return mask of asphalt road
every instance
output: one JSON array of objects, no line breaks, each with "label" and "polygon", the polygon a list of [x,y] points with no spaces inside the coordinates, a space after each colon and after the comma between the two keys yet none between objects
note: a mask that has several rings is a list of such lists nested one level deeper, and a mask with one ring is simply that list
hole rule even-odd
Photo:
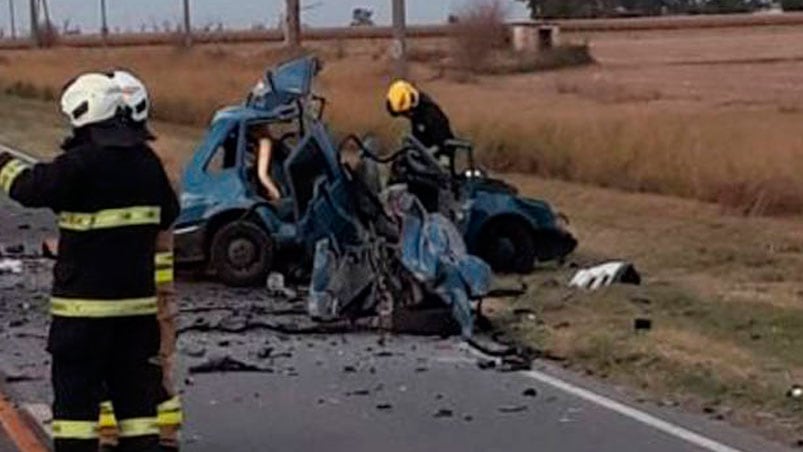
[{"label": "asphalt road", "polygon": [[[182,387],[187,417],[185,451],[374,451],[634,451],[773,451],[785,449],[713,420],[635,402],[613,389],[563,372],[546,363],[535,363],[535,371],[507,373],[477,367],[477,356],[456,340],[406,337],[382,337],[370,334],[293,336],[276,333],[267,324],[303,325],[304,317],[286,313],[299,304],[275,301],[262,290],[230,290],[208,282],[182,282],[179,286],[183,311],[180,324],[197,328],[181,335]],[[49,359],[44,349],[50,262],[27,259],[23,275],[0,275],[0,371],[7,376],[11,395],[47,427],[50,392],[47,379]],[[22,211],[0,195],[0,250],[22,244],[28,254],[34,254],[42,237],[52,232],[52,218],[48,213]],[[254,367],[251,372],[188,372],[189,367],[219,363],[222,359]],[[0,450],[7,451],[8,443],[0,432]]]}]

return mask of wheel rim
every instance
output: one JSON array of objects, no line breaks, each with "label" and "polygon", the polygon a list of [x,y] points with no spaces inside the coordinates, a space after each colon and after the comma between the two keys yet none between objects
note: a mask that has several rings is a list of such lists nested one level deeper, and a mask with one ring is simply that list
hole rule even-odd
[{"label": "wheel rim", "polygon": [[237,239],[232,241],[228,248],[227,253],[228,260],[233,267],[239,269],[245,269],[256,261],[257,255],[256,245],[252,241],[245,239]]}]

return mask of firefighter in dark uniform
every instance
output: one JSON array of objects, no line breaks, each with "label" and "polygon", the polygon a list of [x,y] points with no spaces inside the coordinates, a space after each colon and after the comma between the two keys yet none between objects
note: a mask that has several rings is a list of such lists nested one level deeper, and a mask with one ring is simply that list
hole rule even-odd
[{"label": "firefighter in dark uniform", "polygon": [[[432,154],[442,167],[452,173],[455,171],[454,151],[447,143],[455,138],[448,118],[441,108],[432,98],[415,87],[412,83],[402,80],[397,80],[391,84],[386,96],[386,108],[393,117],[406,117],[410,122],[412,136],[424,145]],[[411,192],[417,196],[428,211],[433,212],[438,210],[440,187],[432,178],[425,175],[413,174],[396,164],[392,169],[391,181],[403,181],[407,183]]]},{"label": "firefighter in dark uniform", "polygon": [[435,156],[440,158],[449,154],[447,142],[455,138],[448,118],[439,105],[428,95],[422,92],[409,82],[402,80],[398,80],[391,84],[386,97],[386,108],[393,117],[407,117],[411,124],[411,134],[426,147],[434,150]]},{"label": "firefighter in dark uniform", "polygon": [[178,202],[159,159],[147,145],[148,136],[144,128],[131,127],[122,91],[109,74],[90,73],[79,76],[66,86],[61,99],[61,108],[73,127],[73,134],[63,145],[65,152],[52,162],[29,166],[7,153],[0,153],[0,188],[25,207],[49,208],[57,214],[60,236],[50,304],[52,317],[47,349],[52,355],[53,414],[52,429],[56,452],[97,451],[99,404],[107,395],[113,402],[120,432],[119,451],[159,451],[157,406],[163,398],[162,374],[158,357],[160,344],[154,262],[157,233],[170,228],[178,213]]}]

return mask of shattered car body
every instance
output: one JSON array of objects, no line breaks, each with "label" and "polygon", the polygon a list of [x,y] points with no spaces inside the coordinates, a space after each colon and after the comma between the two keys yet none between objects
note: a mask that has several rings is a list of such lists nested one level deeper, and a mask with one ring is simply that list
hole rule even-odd
[{"label": "shattered car body", "polygon": [[308,307],[309,313],[313,318],[325,321],[345,317],[375,316],[381,328],[398,329],[399,317],[393,314],[429,307],[433,305],[447,308],[463,337],[471,337],[474,324],[474,300],[479,300],[490,291],[492,275],[490,267],[480,259],[468,254],[462,237],[454,224],[440,213],[427,213],[417,198],[403,188],[393,187],[386,195],[383,205],[389,212],[392,219],[391,235],[379,233],[372,223],[366,224],[362,232],[365,239],[362,244],[343,247],[325,238],[317,243]]},{"label": "shattered car body", "polygon": [[[516,188],[501,180],[491,178],[475,165],[473,146],[469,143],[461,140],[451,140],[445,144],[452,159],[447,168],[434,158],[432,150],[427,149],[413,137],[406,137],[402,147],[414,150],[412,158],[398,159],[391,168],[391,179],[396,182],[408,184],[414,194],[423,200],[428,210],[441,212],[458,225],[470,252],[483,258],[495,271],[505,273],[526,273],[531,272],[535,263],[562,259],[576,249],[577,241],[568,229],[568,221],[565,216],[557,212],[546,202],[521,196]],[[463,169],[456,169],[456,162],[463,155],[466,161]]]}]

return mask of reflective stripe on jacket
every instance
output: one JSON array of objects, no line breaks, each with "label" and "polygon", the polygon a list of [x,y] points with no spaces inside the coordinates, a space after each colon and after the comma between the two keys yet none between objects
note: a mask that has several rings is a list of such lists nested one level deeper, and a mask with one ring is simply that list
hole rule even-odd
[{"label": "reflective stripe on jacket", "polygon": [[102,147],[85,140],[75,139],[54,161],[29,166],[9,154],[0,152],[0,188],[14,200],[27,207],[49,208],[58,215],[60,238],[59,254],[54,270],[51,307],[53,315],[65,317],[118,317],[156,314],[156,238],[159,230],[168,230],[178,215],[178,201],[158,157],[145,143],[131,147]]}]

